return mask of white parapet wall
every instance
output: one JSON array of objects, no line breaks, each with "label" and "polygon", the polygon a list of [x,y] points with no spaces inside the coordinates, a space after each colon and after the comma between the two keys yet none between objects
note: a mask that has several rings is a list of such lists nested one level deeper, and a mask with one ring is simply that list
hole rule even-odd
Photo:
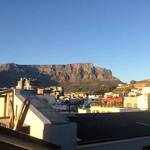
[{"label": "white parapet wall", "polygon": [[138,96],[137,99],[137,107],[142,110],[149,110],[150,108],[150,94],[143,94],[145,95]]},{"label": "white parapet wall", "polygon": [[[43,120],[39,118],[38,114],[34,113],[37,111],[36,108],[35,108],[31,105],[29,110],[28,111],[24,124],[27,125],[31,126],[30,127],[30,135],[37,138],[42,139],[43,139],[43,135],[44,125],[45,124]],[[18,117],[20,109],[21,109],[21,106],[23,101],[21,100],[25,99],[21,96],[16,96],[15,94],[14,99],[14,105],[15,117]],[[39,111],[38,113],[40,113]],[[42,115],[41,113],[40,115]]]},{"label": "white parapet wall", "polygon": [[123,108],[109,107],[105,107],[95,106],[91,106],[91,108],[83,109],[78,109],[78,113],[104,113],[119,112],[133,112],[140,111],[140,109],[136,108]]},{"label": "white parapet wall", "polygon": [[92,106],[91,109],[91,113],[103,113],[116,112],[134,112],[139,111],[139,109],[127,108],[123,108],[109,107],[104,107],[96,106]]},{"label": "white parapet wall", "polygon": [[4,97],[0,97],[0,117],[4,117],[5,105],[5,98]]},{"label": "white parapet wall", "polygon": [[78,111],[78,113],[82,114],[87,113],[91,113],[91,112],[90,108],[84,108],[86,109],[79,108]]}]

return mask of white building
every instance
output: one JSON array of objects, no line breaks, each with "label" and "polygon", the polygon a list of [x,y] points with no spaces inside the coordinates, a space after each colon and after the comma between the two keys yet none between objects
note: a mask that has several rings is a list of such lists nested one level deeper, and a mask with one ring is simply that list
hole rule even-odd
[{"label": "white building", "polygon": [[[31,96],[26,99],[30,100],[30,107],[29,109],[24,123],[25,125],[30,127],[30,135],[37,138],[42,139],[49,142],[56,144],[61,146],[62,150],[72,150],[76,149],[76,124],[72,123],[60,114],[56,112],[51,108],[49,104],[44,101],[40,98],[36,96]],[[19,113],[19,111],[23,102],[25,99],[26,98],[21,95],[20,94],[18,90],[15,92],[14,99],[14,113],[16,118]]]},{"label": "white building", "polygon": [[140,94],[141,94],[141,90],[137,89],[131,89],[131,90],[128,94],[129,97],[134,96],[134,97]]},{"label": "white building", "polygon": [[150,87],[143,87],[142,90],[142,94],[150,94]]},{"label": "white building", "polygon": [[[143,94],[145,95],[138,96],[137,99],[137,108],[141,109],[142,110],[146,110],[150,109],[150,94]],[[147,92],[149,91],[144,91]]]},{"label": "white building", "polygon": [[20,79],[17,84],[16,89],[22,89],[31,90],[32,88],[31,84],[30,79],[24,78],[20,78]]},{"label": "white building", "polygon": [[88,95],[88,99],[99,99],[100,95]]},{"label": "white building", "polygon": [[91,108],[81,109],[82,108],[78,109],[78,113],[80,114],[89,113],[110,113],[125,112],[136,112],[141,110],[137,108],[124,108],[110,107],[106,107],[94,106],[89,107]]},{"label": "white building", "polygon": [[111,92],[107,92],[104,94],[104,98],[108,98],[113,96],[113,93]]}]

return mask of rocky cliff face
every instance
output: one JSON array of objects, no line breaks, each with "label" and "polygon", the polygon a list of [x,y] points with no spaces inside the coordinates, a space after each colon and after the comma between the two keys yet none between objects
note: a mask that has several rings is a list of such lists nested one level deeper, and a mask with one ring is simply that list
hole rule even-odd
[{"label": "rocky cliff face", "polygon": [[59,65],[41,65],[31,66],[35,69],[36,68],[40,74],[42,74],[49,75],[51,79],[56,81],[59,82],[73,82],[95,80],[113,80],[117,79],[112,76],[112,72],[109,70],[98,67],[97,68],[93,66],[94,65],[90,63],[86,63],[84,64],[77,64]]},{"label": "rocky cliff face", "polygon": [[118,79],[112,76],[112,72],[109,70],[103,68],[97,67],[90,63],[84,63],[82,64],[77,64],[57,65],[27,65],[7,64],[1,64],[0,67],[0,86],[15,86],[17,81],[20,77],[25,77],[36,78],[41,81],[44,85],[59,84],[70,83],[74,83],[90,81],[119,81]]}]

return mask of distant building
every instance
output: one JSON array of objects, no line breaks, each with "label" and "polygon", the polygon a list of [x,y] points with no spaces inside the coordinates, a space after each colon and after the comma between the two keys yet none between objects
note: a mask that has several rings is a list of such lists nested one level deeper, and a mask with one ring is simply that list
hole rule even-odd
[{"label": "distant building", "polygon": [[87,98],[87,93],[85,92],[72,92],[64,95],[66,96],[64,97],[69,97],[71,99],[75,99],[73,98],[80,99]]},{"label": "distant building", "polygon": [[137,97],[124,97],[124,107],[127,108],[137,108]]},{"label": "distant building", "polygon": [[21,91],[21,89],[30,90],[32,89],[32,87],[30,79],[24,78],[20,78],[20,79],[17,84],[16,89],[20,89]]},{"label": "distant building", "polygon": [[37,95],[43,95],[44,93],[44,88],[37,88]]},{"label": "distant building", "polygon": [[131,94],[130,92],[129,94],[130,96],[129,97],[125,97],[124,100],[124,107],[127,108],[137,108],[141,110],[149,110],[150,108],[150,87],[144,87],[140,92],[136,91]]},{"label": "distant building", "polygon": [[150,108],[150,94],[143,94],[145,95],[138,96],[137,99],[137,108],[140,108],[142,110],[149,110]]},{"label": "distant building", "polygon": [[150,87],[143,87],[142,90],[142,94],[150,94]]},{"label": "distant building", "polygon": [[128,94],[129,97],[134,97],[139,95],[143,92],[141,90],[137,89],[131,89],[131,90]]},{"label": "distant building", "polygon": [[137,109],[129,108],[124,108],[110,107],[104,107],[96,106],[92,106],[89,108],[83,109],[79,108],[78,111],[79,115],[80,114],[84,113],[82,114],[87,113],[110,113],[125,112],[136,112],[140,110],[136,108]]},{"label": "distant building", "polygon": [[28,90],[28,91],[32,90],[33,93],[33,91],[36,92],[37,95],[42,95],[46,93],[50,95],[54,95],[56,99],[60,97],[59,96],[63,95],[63,91],[64,92],[62,87],[60,86],[56,86],[44,87],[40,87],[40,85],[37,85],[38,81],[37,80],[33,80],[32,78],[32,81],[29,77],[29,79],[25,78],[20,78],[20,79],[17,83],[16,89],[21,90]]},{"label": "distant building", "polygon": [[62,87],[60,86],[49,86],[51,87],[37,88],[37,95],[44,95],[45,94],[55,96],[56,100],[57,99],[64,94],[62,93],[64,92]]},{"label": "distant building", "polygon": [[139,109],[125,108],[110,107],[103,107],[95,106],[91,106],[90,111],[91,109],[91,113],[109,113],[122,112],[134,112],[139,111]]},{"label": "distant building", "polygon": [[117,88],[115,89],[124,89],[130,87],[130,84],[118,84]]},{"label": "distant building", "polygon": [[111,92],[107,92],[104,94],[104,98],[109,98],[113,97],[113,93]]}]

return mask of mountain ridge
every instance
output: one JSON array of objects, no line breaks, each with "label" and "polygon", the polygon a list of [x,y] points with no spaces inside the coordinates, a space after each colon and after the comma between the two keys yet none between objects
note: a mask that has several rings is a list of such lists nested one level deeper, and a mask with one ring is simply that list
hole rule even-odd
[{"label": "mountain ridge", "polygon": [[[99,67],[95,67],[93,63],[82,63],[66,64],[60,65],[62,64],[52,65],[21,65],[13,63],[9,63],[5,64],[0,64],[0,86],[4,86],[8,87],[15,86],[17,81],[20,77],[35,78],[41,81],[42,85],[46,86],[53,85],[63,85],[67,83],[72,83],[81,84],[81,82],[89,82],[87,83],[94,82],[99,82],[103,81],[112,82],[117,82],[117,83],[121,82],[118,78],[114,77],[111,70]],[[90,86],[90,85],[91,84],[87,85]]]}]

